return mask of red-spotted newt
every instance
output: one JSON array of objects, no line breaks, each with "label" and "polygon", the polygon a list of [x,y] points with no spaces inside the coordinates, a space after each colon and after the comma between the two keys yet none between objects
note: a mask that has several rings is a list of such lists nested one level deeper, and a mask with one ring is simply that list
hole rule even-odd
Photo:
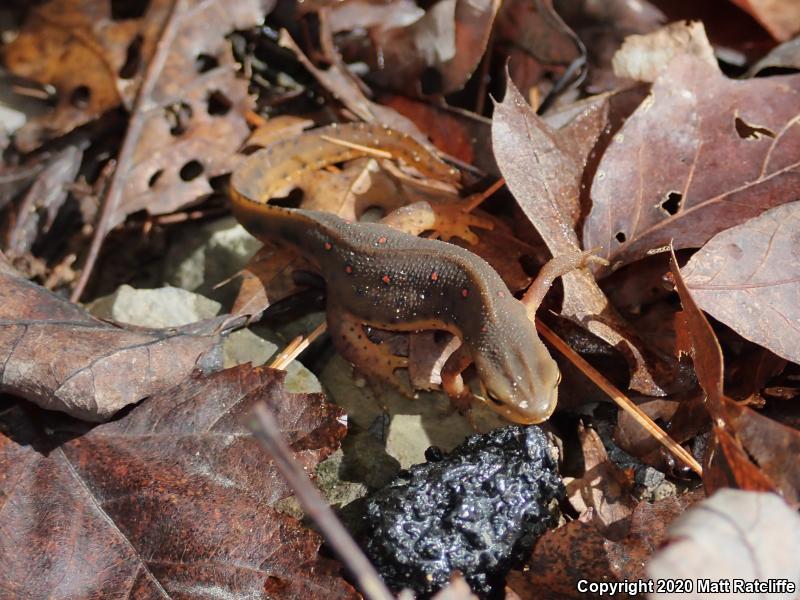
[{"label": "red-spotted newt", "polygon": [[[328,329],[335,347],[348,360],[366,372],[397,382],[395,370],[407,366],[407,360],[368,340],[363,325],[394,331],[445,330],[461,338],[461,346],[449,357],[441,372],[444,390],[460,407],[474,398],[460,375],[472,363],[490,399],[482,399],[494,410],[513,422],[534,423],[546,420],[555,409],[560,372],[532,325],[525,307],[510,292],[498,274],[487,262],[464,248],[442,241],[417,237],[382,224],[349,223],[329,213],[278,207],[268,203],[271,191],[264,181],[274,181],[274,173],[268,176],[275,148],[252,155],[234,172],[231,183],[234,214],[250,233],[268,243],[290,246],[311,262],[322,274],[326,287]],[[425,174],[442,175],[444,166],[419,149],[425,160],[396,156]],[[291,159],[303,165],[331,162],[330,156],[308,146],[304,156]],[[329,147],[323,152],[341,152],[337,162],[353,157],[353,148],[341,144],[337,150]],[[341,135],[344,125],[332,132]],[[291,172],[280,173],[288,180]]]}]

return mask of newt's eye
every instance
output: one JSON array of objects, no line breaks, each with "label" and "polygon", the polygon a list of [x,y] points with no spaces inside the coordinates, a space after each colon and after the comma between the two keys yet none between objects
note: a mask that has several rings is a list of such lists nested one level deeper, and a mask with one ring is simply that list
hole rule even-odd
[{"label": "newt's eye", "polygon": [[499,406],[503,406],[504,404],[501,400],[494,395],[491,390],[487,390],[487,396],[495,405]]}]

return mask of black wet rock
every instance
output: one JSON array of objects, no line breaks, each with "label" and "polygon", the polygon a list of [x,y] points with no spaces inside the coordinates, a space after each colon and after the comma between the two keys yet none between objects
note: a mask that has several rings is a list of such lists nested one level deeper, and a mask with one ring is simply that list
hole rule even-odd
[{"label": "black wet rock", "polygon": [[409,588],[423,595],[431,594],[447,583],[453,570],[462,572],[475,592],[485,596],[502,589],[502,583],[509,569],[527,557],[536,539],[552,524],[551,500],[563,494],[563,487],[545,435],[538,427],[509,426],[484,435],[473,435],[448,455],[435,457],[440,460],[414,466],[369,499],[366,512],[367,537],[363,546],[389,586],[396,590]]}]

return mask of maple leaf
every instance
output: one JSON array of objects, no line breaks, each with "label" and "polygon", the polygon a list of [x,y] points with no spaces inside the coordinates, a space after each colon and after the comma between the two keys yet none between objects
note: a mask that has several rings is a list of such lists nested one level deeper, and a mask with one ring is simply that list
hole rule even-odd
[{"label": "maple leaf", "polygon": [[337,446],[346,429],[339,420],[343,412],[326,403],[320,394],[290,394],[282,391],[283,372],[240,366],[205,377],[193,377],[176,387],[154,396],[118,420],[89,429],[78,422],[54,420],[19,403],[0,413],[0,496],[4,505],[0,517],[0,589],[6,597],[79,597],[192,598],[216,596],[261,597],[266,585],[280,588],[285,597],[356,598],[354,590],[342,580],[335,563],[318,556],[319,537],[273,507],[277,501],[292,493],[244,421],[254,404],[267,400],[303,467],[310,470]]}]

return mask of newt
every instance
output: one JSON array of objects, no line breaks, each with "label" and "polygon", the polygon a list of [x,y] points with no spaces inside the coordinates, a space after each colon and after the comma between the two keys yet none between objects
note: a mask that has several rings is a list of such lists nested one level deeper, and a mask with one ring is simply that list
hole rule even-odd
[{"label": "newt", "polygon": [[[529,309],[514,297],[498,274],[486,261],[464,248],[448,242],[418,237],[379,223],[349,223],[330,213],[269,205],[271,190],[264,191],[265,173],[270,170],[269,153],[262,150],[248,157],[234,173],[231,182],[232,209],[239,222],[253,235],[267,243],[290,247],[312,263],[325,280],[327,325],[334,346],[350,362],[369,373],[399,384],[395,371],[407,366],[407,358],[395,355],[366,337],[364,325],[391,331],[445,330],[460,338],[461,344],[445,362],[441,372],[443,388],[458,407],[463,408],[477,398],[510,421],[527,424],[545,421],[555,410],[560,371],[529,320]],[[473,363],[489,398],[475,397],[465,385],[461,374]],[[316,165],[324,161],[318,156],[292,157],[293,161]],[[352,148],[341,147],[342,153],[352,157]],[[419,160],[410,165],[419,168]],[[433,165],[441,173],[441,165]]]}]

